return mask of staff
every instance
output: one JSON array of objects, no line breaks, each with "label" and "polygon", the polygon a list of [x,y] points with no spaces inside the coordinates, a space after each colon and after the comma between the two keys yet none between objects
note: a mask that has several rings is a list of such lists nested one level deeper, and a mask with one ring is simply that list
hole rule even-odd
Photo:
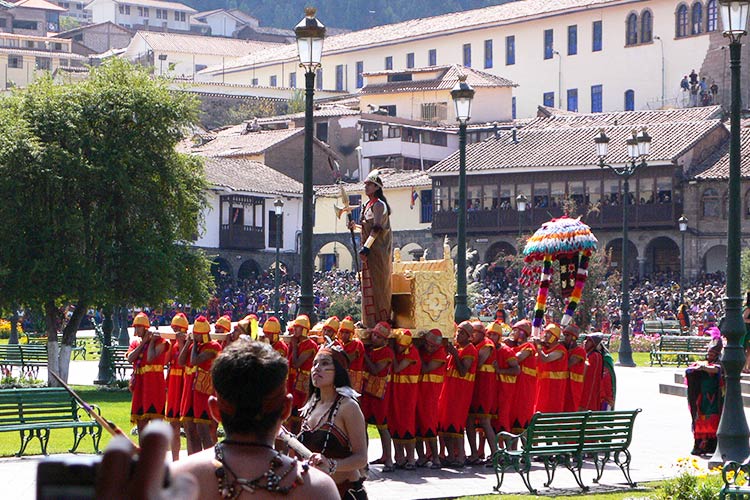
[{"label": "staff", "polygon": [[349,199],[345,192],[343,185],[339,184],[340,191],[340,195],[339,195],[342,205],[334,205],[334,210],[338,219],[344,211],[347,213],[347,225],[350,230],[352,245],[355,257],[354,259],[355,269],[358,275],[359,273],[359,263],[356,257],[357,253],[357,248],[354,227],[352,224],[353,221],[351,213],[352,209],[349,203]]}]

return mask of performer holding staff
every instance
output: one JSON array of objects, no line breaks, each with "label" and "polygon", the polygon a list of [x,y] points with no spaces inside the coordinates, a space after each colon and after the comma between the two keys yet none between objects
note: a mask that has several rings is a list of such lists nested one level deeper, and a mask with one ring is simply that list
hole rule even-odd
[{"label": "performer holding staff", "polygon": [[168,362],[166,415],[165,419],[170,423],[173,433],[171,444],[171,449],[173,461],[178,461],[181,446],[180,431],[181,427],[180,418],[180,409],[184,378],[184,368],[179,362],[179,355],[185,343],[189,324],[185,314],[180,312],[175,315],[171,323],[171,327],[175,335],[175,339],[172,343],[168,356]]},{"label": "performer holding staff", "polygon": [[365,180],[365,192],[368,198],[367,202],[362,206],[360,225],[350,221],[348,228],[354,230],[361,229],[361,239],[363,246],[359,253],[362,260],[361,284],[362,290],[362,322],[366,328],[374,328],[377,323],[383,321],[390,321],[391,313],[392,236],[390,222],[391,209],[383,193],[383,183],[377,170],[372,170]]}]

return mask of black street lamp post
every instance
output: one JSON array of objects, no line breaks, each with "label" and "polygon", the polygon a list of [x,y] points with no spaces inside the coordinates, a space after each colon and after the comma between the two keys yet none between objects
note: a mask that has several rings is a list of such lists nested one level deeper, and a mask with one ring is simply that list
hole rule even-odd
[{"label": "black street lamp post", "polygon": [[685,237],[688,227],[688,221],[687,217],[683,214],[678,220],[678,224],[681,235],[681,257],[680,280],[680,305],[684,305],[685,267]]},{"label": "black street lamp post", "polygon": [[623,196],[621,201],[623,208],[622,253],[621,276],[622,281],[621,296],[621,341],[618,353],[618,365],[629,367],[636,366],[632,356],[632,350],[630,342],[630,331],[629,326],[630,316],[628,243],[628,216],[630,200],[629,179],[641,168],[647,166],[646,159],[650,152],[651,137],[647,133],[645,127],[638,133],[634,129],[631,137],[626,140],[627,152],[629,159],[622,164],[612,165],[604,162],[608,154],[608,146],[609,140],[603,128],[595,139],[600,168],[607,168],[619,177],[623,178]]},{"label": "black street lamp post", "polygon": [[730,133],[727,244],[725,316],[720,332],[727,340],[721,359],[725,380],[726,391],[723,409],[717,433],[718,443],[715,453],[709,461],[711,467],[729,460],[743,462],[750,454],[750,432],[744,412],[740,381],[741,372],[746,358],[740,340],[745,332],[741,311],[742,302],[741,291],[741,202],[740,109],[741,105],[740,82],[741,37],[747,34],[747,23],[750,1],[734,1],[720,0],[721,14],[725,37],[729,38],[731,81]]},{"label": "black street lamp post", "polygon": [[451,91],[451,95],[455,105],[456,117],[459,122],[459,205],[457,227],[457,288],[455,296],[455,306],[454,319],[457,324],[470,318],[471,312],[467,303],[466,250],[466,137],[467,123],[470,118],[472,100],[476,91],[466,82],[466,75],[460,75],[459,80]]},{"label": "black street lamp post", "polygon": [[[518,214],[518,243],[519,247],[518,252],[519,259],[523,250],[521,243],[522,227],[522,219],[526,211],[528,200],[526,196],[522,193],[516,197],[516,207]],[[521,320],[526,318],[524,301],[523,288],[519,280],[518,284],[517,305],[517,320]]]},{"label": "black street lamp post", "polygon": [[312,250],[313,222],[313,104],[315,73],[321,63],[325,26],[315,17],[316,9],[308,6],[305,10],[305,18],[294,28],[300,61],[300,66],[305,69],[305,129],[304,152],[303,181],[303,203],[301,249],[301,287],[299,301],[298,314],[307,314],[314,325],[314,313],[313,278],[314,269]]},{"label": "black street lamp post", "polygon": [[274,207],[276,219],[276,237],[275,272],[274,279],[275,283],[274,306],[274,311],[277,318],[283,324],[283,317],[281,319],[279,290],[280,284],[280,275],[279,262],[281,241],[282,225],[282,221],[284,202],[281,198],[274,201]]}]

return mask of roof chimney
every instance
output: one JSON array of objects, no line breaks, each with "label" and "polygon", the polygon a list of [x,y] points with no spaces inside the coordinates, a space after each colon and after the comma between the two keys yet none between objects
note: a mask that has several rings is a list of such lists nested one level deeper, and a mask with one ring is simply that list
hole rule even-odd
[{"label": "roof chimney", "polygon": [[497,122],[493,122],[493,130],[494,138],[497,139],[499,138],[499,129],[498,124]]},{"label": "roof chimney", "polygon": [[514,126],[511,130],[511,139],[514,144],[516,144],[520,141],[518,141],[517,132],[517,128],[515,127]]}]

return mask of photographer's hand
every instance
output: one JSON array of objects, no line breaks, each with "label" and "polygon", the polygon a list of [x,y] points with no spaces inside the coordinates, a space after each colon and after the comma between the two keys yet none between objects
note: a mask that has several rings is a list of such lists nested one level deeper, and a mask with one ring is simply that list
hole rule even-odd
[{"label": "photographer's hand", "polygon": [[128,477],[133,448],[125,436],[116,436],[111,440],[104,453],[96,484],[96,497],[114,500],[125,499],[149,500],[158,499],[188,499],[197,500],[199,495],[199,487],[195,478],[190,474],[178,474],[172,475],[169,488],[163,488],[166,465],[165,460],[173,432],[169,424],[161,421],[153,421],[145,428],[141,441],[141,449],[132,477]]}]

